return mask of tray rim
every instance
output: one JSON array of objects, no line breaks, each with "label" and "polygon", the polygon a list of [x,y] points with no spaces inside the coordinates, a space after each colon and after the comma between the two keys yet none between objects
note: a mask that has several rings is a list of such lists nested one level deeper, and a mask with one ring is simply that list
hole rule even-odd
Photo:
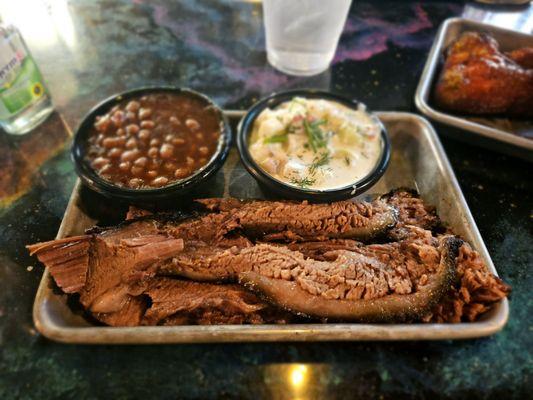
[{"label": "tray rim", "polygon": [[533,40],[533,36],[522,32],[511,30],[469,19],[460,17],[453,17],[445,20],[441,25],[435,38],[427,59],[415,93],[415,104],[420,112],[434,120],[444,124],[453,126],[473,133],[474,138],[479,135],[489,139],[505,143],[518,148],[533,151],[533,140],[518,136],[500,129],[494,128],[459,117],[445,112],[439,111],[429,105],[428,101],[432,85],[439,61],[439,57],[443,50],[444,41],[449,30],[454,25],[466,25],[478,30],[492,30],[524,37],[529,37]]},{"label": "tray rim", "polygon": [[[52,277],[45,268],[38,288],[33,307],[33,320],[37,330],[48,339],[65,343],[88,344],[143,344],[198,343],[300,341],[392,341],[466,339],[488,336],[502,330],[508,320],[509,306],[507,297],[501,301],[491,318],[471,323],[443,324],[432,323],[402,324],[369,324],[347,323],[276,325],[223,325],[201,326],[197,325],[158,327],[112,327],[100,326],[78,327],[65,327],[57,325],[43,310],[42,305],[47,302],[46,296],[52,290],[48,287]],[[477,250],[486,258],[490,270],[497,275],[495,268],[460,188],[452,168],[435,131],[430,122],[425,118],[415,114],[404,112],[375,112],[379,117],[385,119],[413,119],[427,130],[429,140],[437,159],[438,168],[448,173],[452,190],[457,198],[474,235],[478,238]],[[70,212],[76,202],[81,184],[78,178],[73,189],[57,234],[56,239],[62,237],[66,228],[65,215]],[[236,118],[241,117],[245,111],[235,110],[225,110],[226,116]]]}]

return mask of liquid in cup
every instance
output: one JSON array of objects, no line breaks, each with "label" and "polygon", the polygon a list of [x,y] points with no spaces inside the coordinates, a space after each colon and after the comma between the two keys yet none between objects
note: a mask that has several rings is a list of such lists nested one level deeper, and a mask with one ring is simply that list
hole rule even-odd
[{"label": "liquid in cup", "polygon": [[334,56],[339,39],[345,23],[350,6],[351,0],[263,0],[263,9],[266,38],[267,57],[270,64],[279,70],[288,74],[305,76],[318,74],[326,70],[329,66]]},{"label": "liquid in cup", "polygon": [[0,24],[0,125],[7,133],[16,134],[24,134],[38,125],[48,117],[53,111],[53,107],[41,74],[26,45],[18,29],[12,25],[6,25]]}]

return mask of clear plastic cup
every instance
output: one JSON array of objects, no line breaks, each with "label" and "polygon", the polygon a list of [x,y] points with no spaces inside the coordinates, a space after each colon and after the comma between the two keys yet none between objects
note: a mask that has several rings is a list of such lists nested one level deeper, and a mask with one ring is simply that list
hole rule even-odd
[{"label": "clear plastic cup", "polygon": [[266,39],[267,56],[270,64],[279,70],[288,74],[304,76],[319,74],[328,68],[334,56],[339,39],[345,23],[350,6],[352,0],[263,0],[263,10]]}]

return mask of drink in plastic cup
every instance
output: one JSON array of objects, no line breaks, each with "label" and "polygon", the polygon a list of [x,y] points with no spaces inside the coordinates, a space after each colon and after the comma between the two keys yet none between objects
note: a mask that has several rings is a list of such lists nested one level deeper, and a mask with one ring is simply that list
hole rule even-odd
[{"label": "drink in plastic cup", "polygon": [[279,70],[289,74],[306,76],[318,74],[326,70],[329,66],[334,56],[338,42],[346,20],[351,0],[263,0],[263,9],[266,38],[267,57],[270,64]]}]

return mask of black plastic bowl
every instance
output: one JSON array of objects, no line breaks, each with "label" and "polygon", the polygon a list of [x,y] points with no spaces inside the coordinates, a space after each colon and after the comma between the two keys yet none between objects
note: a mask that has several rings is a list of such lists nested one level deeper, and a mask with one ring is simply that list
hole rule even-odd
[{"label": "black plastic bowl", "polygon": [[[161,201],[174,199],[186,195],[193,189],[202,185],[217,172],[226,160],[231,144],[231,131],[230,126],[222,111],[212,100],[201,94],[189,89],[170,87],[145,87],[124,92],[110,97],[96,106],[84,117],[75,134],[71,151],[71,155],[75,166],[76,172],[84,185],[107,197],[133,204],[152,205]],[[92,128],[96,117],[105,114],[115,105],[123,100],[136,98],[149,93],[160,93],[167,92],[178,94],[182,94],[201,99],[216,110],[220,119],[220,129],[221,133],[218,146],[214,154],[206,165],[194,172],[194,174],[186,178],[169,184],[160,188],[135,189],[116,185],[100,177],[85,158],[88,135]]]},{"label": "black plastic bowl", "polygon": [[262,111],[267,108],[274,108],[281,104],[290,100],[294,97],[315,98],[334,101],[353,109],[358,109],[359,103],[339,95],[323,91],[308,89],[298,90],[276,93],[254,104],[248,111],[239,124],[237,136],[237,145],[244,166],[260,185],[285,197],[316,202],[327,202],[347,199],[358,195],[366,191],[376,183],[384,173],[389,163],[391,147],[387,131],[379,119],[374,116],[381,127],[382,149],[381,155],[372,171],[365,177],[345,187],[327,190],[309,189],[294,187],[274,178],[260,167],[254,160],[249,151],[249,139],[255,120]]}]

